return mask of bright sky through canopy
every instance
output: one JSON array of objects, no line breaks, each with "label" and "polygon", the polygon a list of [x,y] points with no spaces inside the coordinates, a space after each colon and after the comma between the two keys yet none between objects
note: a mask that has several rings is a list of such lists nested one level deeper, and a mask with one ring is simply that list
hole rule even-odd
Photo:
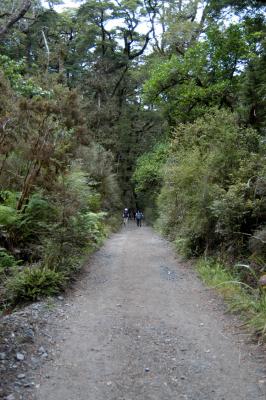
[{"label": "bright sky through canopy", "polygon": [[[79,7],[82,2],[83,1],[75,0],[77,1],[67,0],[62,0],[62,4],[53,7],[57,10],[55,11],[61,11],[66,8],[75,8]],[[43,4],[46,6],[48,6],[48,2],[47,0],[43,0]]]},{"label": "bright sky through canopy", "polygon": [[[55,5],[54,8],[57,12],[63,11],[64,9],[71,8],[77,8],[86,0],[61,0],[63,4],[57,5]],[[144,21],[139,24],[138,31],[141,33],[145,34],[149,28],[147,25],[147,22]],[[117,20],[115,21],[109,21],[109,22],[106,26],[107,29],[111,29],[118,25],[121,25],[121,20]],[[49,7],[49,0],[42,0],[44,6]],[[160,31],[160,27],[156,27],[158,28],[156,29]]]}]

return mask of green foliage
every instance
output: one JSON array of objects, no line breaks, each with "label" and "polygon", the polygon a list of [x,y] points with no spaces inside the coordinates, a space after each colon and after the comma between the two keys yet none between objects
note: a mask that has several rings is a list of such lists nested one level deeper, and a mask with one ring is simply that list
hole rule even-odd
[{"label": "green foliage", "polygon": [[[3,105],[0,109],[0,138],[3,144],[0,155],[0,230],[0,246],[8,250],[5,262],[13,261],[12,254],[22,259],[24,264],[29,265],[36,262],[44,268],[69,277],[80,267],[85,253],[95,250],[107,235],[108,215],[120,206],[120,194],[116,178],[113,172],[113,156],[101,146],[93,143],[89,146],[81,145],[86,132],[84,119],[80,111],[80,99],[74,90],[70,91],[61,85],[53,85],[53,98],[43,98],[31,92],[29,98],[19,99],[14,90],[14,82],[20,79],[19,66],[14,63],[8,63],[7,68],[8,78],[12,84],[13,90],[9,87],[4,78],[0,81],[3,85]],[[2,283],[6,290],[1,291],[1,297],[7,291],[11,302],[12,292],[17,300],[30,299],[49,292],[45,287],[46,278],[44,277],[44,289],[36,280],[36,295],[33,283],[37,275],[26,273],[17,278],[12,269],[3,268]],[[9,93],[13,95],[14,107],[9,104]],[[10,282],[15,285],[13,290],[7,280],[11,274]],[[44,273],[48,282],[50,271]],[[25,294],[22,288],[25,280]]]},{"label": "green foliage", "polygon": [[247,247],[247,238],[244,233],[249,234],[263,219],[265,207],[264,194],[256,192],[256,185],[262,178],[264,174],[264,163],[260,152],[264,152],[258,133],[250,129],[239,128],[234,115],[224,111],[213,110],[192,124],[180,125],[176,128],[171,145],[171,151],[165,167],[164,182],[158,201],[160,215],[157,225],[162,232],[174,239],[178,237],[177,244],[186,255],[200,255],[206,248],[210,250],[221,246],[229,250],[242,251]]},{"label": "green foliage", "polygon": [[20,215],[17,211],[17,210],[12,207],[0,204],[0,246],[4,246],[7,245],[7,247],[12,247],[12,245],[14,241],[14,237],[16,229],[16,228],[20,222]]},{"label": "green foliage", "polygon": [[205,34],[201,41],[193,42],[182,55],[173,53],[170,57],[154,58],[154,65],[151,69],[149,78],[144,85],[144,97],[147,103],[152,103],[161,106],[170,120],[183,122],[192,121],[206,112],[206,108],[217,105],[228,106],[236,109],[236,98],[242,78],[241,73],[244,65],[254,58],[256,49],[247,28],[244,24],[232,24],[228,27],[216,24],[209,24]]},{"label": "green foliage", "polygon": [[4,282],[7,276],[15,272],[18,264],[18,262],[14,257],[14,256],[10,254],[9,255],[7,251],[3,250],[0,249],[0,283]]},{"label": "green foliage", "polygon": [[135,184],[135,190],[139,207],[144,209],[146,221],[153,222],[156,218],[156,204],[155,202],[162,184],[164,171],[163,167],[166,161],[169,151],[169,145],[165,142],[156,144],[151,151],[141,156],[137,161],[136,168],[133,175],[132,180]]},{"label": "green foliage", "polygon": [[228,269],[219,261],[215,259],[200,259],[197,263],[197,270],[200,276],[208,286],[210,286],[222,294],[229,306],[229,310],[238,314],[243,318],[247,327],[251,328],[252,332],[261,336],[263,340],[266,340],[266,293],[256,288],[258,287],[253,288],[243,283],[239,278],[239,271],[235,272]]},{"label": "green foliage", "polygon": [[0,270],[2,271],[11,268],[17,264],[17,263],[14,257],[6,252],[6,251],[1,250],[0,253]]},{"label": "green foliage", "polygon": [[10,207],[14,209],[16,208],[17,201],[18,197],[18,193],[7,190],[3,190],[1,191],[0,192],[0,202],[2,205]]},{"label": "green foliage", "polygon": [[104,212],[97,213],[91,212],[87,212],[82,216],[81,223],[84,224],[86,230],[91,242],[96,244],[96,246],[100,244],[106,236],[106,233],[104,224],[104,220],[107,214]]},{"label": "green foliage", "polygon": [[265,111],[266,107],[266,62],[265,45],[264,43],[261,53],[250,62],[248,67],[245,73],[245,78],[241,89],[239,105],[239,111],[240,115],[244,122],[250,124],[259,130],[263,136],[266,125],[266,115]]},{"label": "green foliage", "polygon": [[106,215],[102,212],[98,213],[88,212],[83,213],[79,213],[71,217],[64,222],[55,226],[55,231],[51,233],[50,237],[45,239],[42,249],[43,259],[42,264],[48,268],[63,272],[67,276],[72,278],[74,272],[81,268],[83,260],[82,255],[88,254],[98,248],[98,247],[106,237],[107,231],[105,220]]},{"label": "green foliage", "polygon": [[153,190],[159,187],[162,180],[162,173],[163,175],[162,167],[166,160],[168,152],[168,145],[165,143],[160,143],[155,146],[153,150],[143,155],[138,159],[136,169],[133,176],[133,180],[136,184],[135,189],[137,193],[149,190],[152,186]]},{"label": "green foliage", "polygon": [[89,197],[88,201],[88,205],[89,209],[95,212],[99,211],[101,207],[101,195],[98,193],[92,193]]},{"label": "green foliage", "polygon": [[11,60],[8,56],[4,55],[0,55],[0,67],[3,71],[5,76],[9,80],[11,85],[15,92],[25,97],[40,96],[44,97],[51,96],[52,91],[48,91],[43,89],[35,83],[33,79],[23,77],[23,73],[25,70],[25,59],[22,59],[18,62]]},{"label": "green foliage", "polygon": [[8,280],[7,287],[7,296],[13,303],[17,303],[21,301],[28,301],[37,300],[45,296],[51,296],[57,293],[64,288],[66,281],[64,274],[51,269],[45,268],[36,267],[32,268],[25,268],[23,271],[16,274]]},{"label": "green foliage", "polygon": [[214,12],[219,12],[225,8],[230,6],[231,7],[236,8],[237,11],[243,11],[250,12],[250,9],[255,9],[253,10],[259,9],[261,8],[263,12],[263,6],[265,6],[264,0],[211,0],[211,6]]},{"label": "green foliage", "polygon": [[196,267],[199,274],[202,279],[206,283],[210,286],[216,287],[223,291],[225,289],[223,286],[224,283],[228,283],[226,290],[228,290],[228,287],[233,290],[239,290],[239,288],[236,284],[236,286],[232,283],[235,279],[228,269],[226,269],[222,263],[215,259],[205,259],[201,258],[197,263]]},{"label": "green foliage", "polygon": [[3,205],[0,205],[0,226],[4,227],[8,227],[12,226],[18,218],[18,217],[17,213],[15,209],[11,207]]},{"label": "green foliage", "polygon": [[[0,245],[5,253],[5,262],[14,263],[12,257],[22,259],[25,265],[38,264],[69,276],[78,268],[80,256],[98,247],[110,228],[118,228],[123,203],[132,208],[145,207],[145,219],[152,220],[159,214],[157,226],[176,242],[176,246],[189,256],[219,250],[251,256],[254,263],[264,259],[265,201],[265,168],[263,154],[263,140],[265,124],[265,56],[265,23],[257,1],[253,0],[248,14],[239,1],[206,2],[190,1],[177,2],[124,0],[117,4],[111,0],[83,1],[79,8],[60,13],[43,7],[38,1],[33,1],[30,9],[4,32],[0,46]],[[242,10],[238,23],[224,24],[219,20],[219,13],[227,4]],[[4,0],[0,25],[2,29],[15,11],[19,1]],[[139,29],[145,20],[146,33]],[[230,111],[217,111],[213,106]],[[259,130],[259,135],[249,127]],[[230,110],[237,110],[237,117]]]},{"label": "green foliage", "polygon": [[38,193],[34,193],[30,198],[28,203],[20,217],[20,220],[16,227],[17,229],[17,234],[22,242],[35,242],[40,243],[44,236],[51,233],[51,231],[53,228],[53,224],[56,220],[58,216],[58,211],[53,204],[49,203],[48,199],[46,199]]},{"label": "green foliage", "polygon": [[81,146],[78,150],[78,154],[82,164],[82,168],[87,175],[88,182],[90,186],[90,194],[88,199],[89,205],[89,210],[97,212],[101,209],[108,210],[120,210],[122,206],[121,201],[121,190],[118,183],[118,178],[114,171],[114,157],[111,151],[107,151],[103,146],[98,143],[92,142],[90,146],[88,147]]}]

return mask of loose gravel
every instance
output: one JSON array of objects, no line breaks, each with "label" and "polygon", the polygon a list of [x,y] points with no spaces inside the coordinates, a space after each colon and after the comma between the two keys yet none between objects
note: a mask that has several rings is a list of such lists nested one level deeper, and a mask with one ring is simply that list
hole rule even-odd
[{"label": "loose gravel", "polygon": [[249,400],[266,399],[266,373],[265,350],[255,342],[247,342],[248,335],[237,327],[240,323],[237,318],[226,315],[224,303],[211,291],[203,286],[191,267],[176,258],[169,243],[157,235],[148,227],[137,228],[130,224],[118,234],[114,234],[92,258],[74,288],[68,295],[31,305],[0,320],[0,370],[1,374],[0,397],[9,400],[179,400]]}]

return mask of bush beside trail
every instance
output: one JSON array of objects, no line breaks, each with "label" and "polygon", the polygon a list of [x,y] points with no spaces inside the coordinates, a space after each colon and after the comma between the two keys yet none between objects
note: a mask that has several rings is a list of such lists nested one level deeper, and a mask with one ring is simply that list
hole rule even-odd
[{"label": "bush beside trail", "polygon": [[121,206],[120,192],[116,176],[113,171],[114,163],[112,154],[101,145],[89,138],[81,104],[81,97],[77,92],[59,84],[49,85],[50,91],[44,90],[32,80],[24,76],[23,71],[25,64],[24,60],[15,61],[4,55],[0,60],[0,85],[1,89],[0,126],[1,149],[0,154],[0,308],[4,309],[21,301],[35,300],[43,296],[55,293],[63,289],[68,281],[80,267],[85,256],[98,247],[111,229],[117,226],[117,213]]},{"label": "bush beside trail", "polygon": [[[208,256],[216,258],[218,263],[208,263],[208,280],[213,281],[217,265],[221,262],[224,267],[217,272],[225,271],[229,280],[248,285],[252,288],[252,295],[248,294],[245,301],[250,304],[254,301],[254,307],[247,307],[252,315],[250,325],[257,318],[260,322],[254,324],[259,326],[257,330],[265,335],[266,318],[263,308],[265,294],[259,290],[258,283],[260,276],[266,273],[265,232],[266,200],[266,185],[265,142],[262,136],[257,130],[239,125],[238,115],[229,111],[213,108],[192,123],[180,124],[174,129],[163,158],[158,158],[158,146],[150,153],[140,159],[134,176],[137,191],[145,206],[149,206],[150,193],[155,185],[149,182],[156,182],[156,188],[152,200],[156,206],[154,225],[160,232],[173,241],[178,253],[189,258]],[[233,266],[237,264],[250,267],[241,269],[241,273]],[[156,168],[150,168],[151,160],[156,164]],[[240,304],[245,296],[245,291],[242,291]],[[261,310],[256,314],[256,308]]]}]

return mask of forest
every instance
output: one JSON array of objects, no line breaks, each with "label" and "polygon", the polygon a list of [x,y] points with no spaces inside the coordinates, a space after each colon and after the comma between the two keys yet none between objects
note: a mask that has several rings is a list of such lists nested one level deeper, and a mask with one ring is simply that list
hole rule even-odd
[{"label": "forest", "polygon": [[[99,247],[108,234],[121,226],[121,210],[126,207],[143,209],[146,220],[173,243],[178,253],[187,258],[199,259],[199,272],[212,283],[223,273],[228,280],[244,283],[248,296],[255,296],[260,304],[260,330],[265,330],[266,316],[264,285],[266,281],[266,164],[265,159],[266,137],[266,45],[265,6],[263,0],[88,0],[78,2],[78,7],[58,10],[59,0],[1,0],[0,11],[0,305],[2,310],[18,303],[56,294],[63,289],[81,267],[88,255]],[[234,296],[243,296],[235,284]]]}]

